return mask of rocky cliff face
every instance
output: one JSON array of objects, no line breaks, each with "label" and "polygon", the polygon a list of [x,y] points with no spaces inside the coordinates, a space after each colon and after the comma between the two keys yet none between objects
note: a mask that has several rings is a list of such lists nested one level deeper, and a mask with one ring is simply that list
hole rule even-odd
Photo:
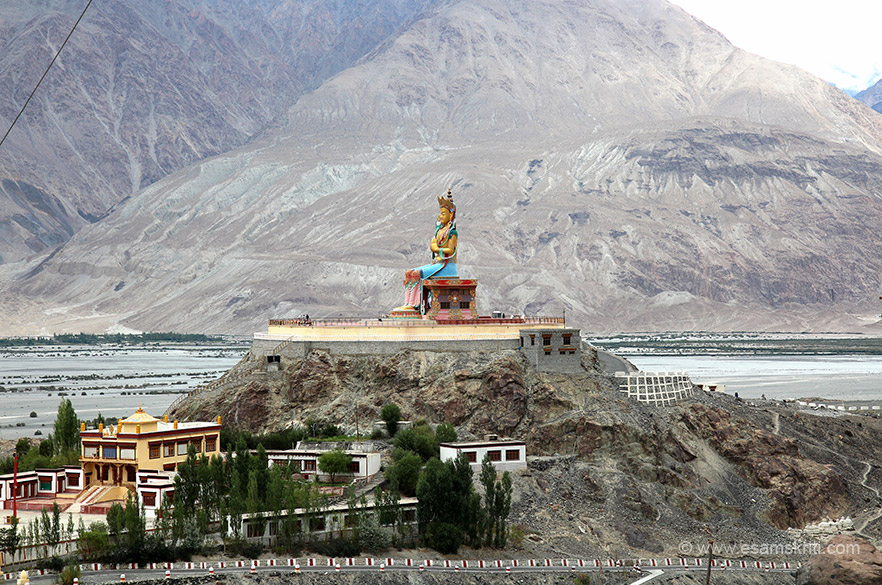
[{"label": "rocky cliff face", "polygon": [[868,88],[856,94],[854,97],[873,109],[878,112],[882,113],[882,79]]},{"label": "rocky cliff face", "polygon": [[[368,3],[320,2],[282,0],[254,3],[150,0],[133,4],[96,2],[89,10],[0,152],[0,262],[9,262],[60,244],[86,224],[94,223],[116,205],[145,186],[189,164],[240,145],[265,128],[303,92],[356,62],[421,8],[423,0],[380,0]],[[83,3],[60,0],[37,3],[17,0],[0,5],[0,124],[5,132],[82,10]]]},{"label": "rocky cliff face", "polygon": [[[867,417],[824,419],[785,409],[772,411],[750,406],[726,396],[704,395],[668,408],[652,408],[623,398],[610,379],[597,369],[595,357],[588,349],[581,375],[535,373],[517,351],[469,353],[404,351],[392,356],[337,356],[314,350],[303,358],[282,360],[284,370],[230,391],[200,395],[184,403],[171,415],[185,419],[208,419],[220,414],[227,425],[253,430],[275,430],[314,417],[339,424],[354,434],[357,420],[363,434],[390,400],[401,407],[404,418],[453,423],[463,437],[496,433],[526,440],[532,461],[529,472],[515,477],[514,521],[534,532],[537,551],[579,554],[683,554],[673,546],[710,528],[719,542],[789,542],[782,529],[863,510],[874,493],[862,482],[866,460],[878,465],[882,420]],[[248,356],[238,368],[247,368],[253,358]]]},{"label": "rocky cliff face", "polygon": [[44,262],[5,268],[4,313],[19,332],[109,327],[249,333],[263,328],[266,318],[296,315],[375,315],[399,304],[401,270],[426,262],[436,195],[452,184],[459,207],[460,273],[481,279],[479,310],[567,314],[592,330],[703,329],[853,330],[877,324],[881,265],[875,246],[882,210],[878,184],[882,169],[882,118],[835,88],[793,67],[773,63],[733,48],[722,36],[662,0],[551,2],[472,0],[431,4],[359,62],[298,99],[282,124],[242,148],[191,166],[141,191]]}]

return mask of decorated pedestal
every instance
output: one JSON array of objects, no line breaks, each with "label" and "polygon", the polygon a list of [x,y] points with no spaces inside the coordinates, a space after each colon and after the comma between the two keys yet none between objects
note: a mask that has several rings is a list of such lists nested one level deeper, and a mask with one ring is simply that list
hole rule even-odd
[{"label": "decorated pedestal", "polygon": [[474,319],[478,318],[476,298],[477,279],[445,278],[447,279],[426,279],[422,281],[424,307],[427,307],[426,316],[437,321],[452,320]]}]

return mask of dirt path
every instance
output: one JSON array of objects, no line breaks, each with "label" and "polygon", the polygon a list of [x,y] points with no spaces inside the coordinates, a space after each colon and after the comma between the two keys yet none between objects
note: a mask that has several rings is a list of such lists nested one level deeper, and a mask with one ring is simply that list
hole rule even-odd
[{"label": "dirt path", "polygon": [[[874,514],[866,518],[859,527],[855,528],[856,533],[871,541],[875,540],[863,532],[870,523],[875,521],[882,516],[882,508],[878,508]],[[861,481],[861,485],[870,490],[876,495],[877,505],[878,505],[880,499],[880,493],[878,489],[867,484],[868,477],[873,467],[871,463],[865,462],[866,467]]]}]

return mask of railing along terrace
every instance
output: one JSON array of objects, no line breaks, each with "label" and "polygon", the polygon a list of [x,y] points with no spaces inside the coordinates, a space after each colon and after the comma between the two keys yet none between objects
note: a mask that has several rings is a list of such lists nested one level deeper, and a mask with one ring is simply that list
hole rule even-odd
[{"label": "railing along terrace", "polygon": [[482,317],[474,319],[396,319],[392,318],[382,319],[339,318],[333,319],[312,319],[308,320],[300,318],[290,319],[269,319],[269,327],[423,327],[436,324],[455,325],[519,324],[532,325],[561,325],[566,323],[563,317],[535,317],[518,317],[504,318]]}]

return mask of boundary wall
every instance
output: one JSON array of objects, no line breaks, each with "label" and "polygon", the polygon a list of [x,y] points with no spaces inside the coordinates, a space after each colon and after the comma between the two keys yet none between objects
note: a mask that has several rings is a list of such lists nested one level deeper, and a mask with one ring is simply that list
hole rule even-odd
[{"label": "boundary wall", "polygon": [[288,341],[275,337],[255,335],[251,349],[252,354],[260,358],[271,354],[275,350],[280,355],[290,358],[305,357],[311,350],[321,350],[333,355],[393,355],[403,350],[426,351],[442,351],[446,352],[457,351],[465,352],[482,351],[515,350],[519,348],[519,338],[499,339],[441,339],[399,340],[380,339],[344,340]]}]

